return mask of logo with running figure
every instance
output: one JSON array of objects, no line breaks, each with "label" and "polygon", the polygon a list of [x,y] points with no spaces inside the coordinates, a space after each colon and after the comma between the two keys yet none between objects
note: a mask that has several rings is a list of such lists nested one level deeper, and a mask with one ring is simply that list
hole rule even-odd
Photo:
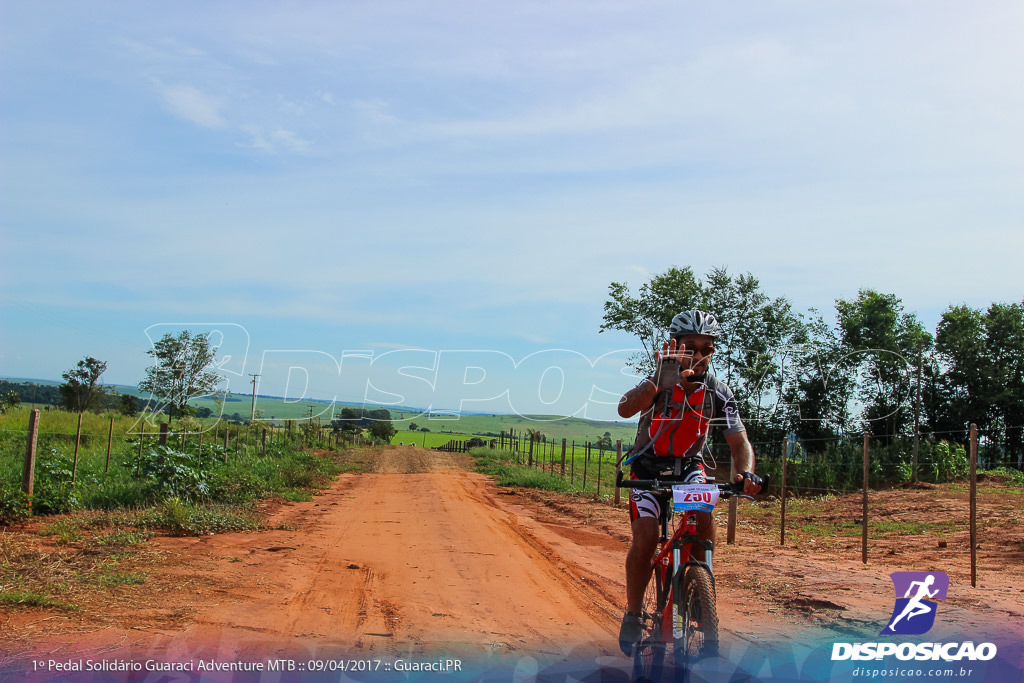
[{"label": "logo with running figure", "polygon": [[890,621],[880,634],[916,635],[925,633],[933,627],[937,608],[937,601],[945,600],[949,585],[949,578],[944,572],[893,572],[891,576],[897,598]]}]

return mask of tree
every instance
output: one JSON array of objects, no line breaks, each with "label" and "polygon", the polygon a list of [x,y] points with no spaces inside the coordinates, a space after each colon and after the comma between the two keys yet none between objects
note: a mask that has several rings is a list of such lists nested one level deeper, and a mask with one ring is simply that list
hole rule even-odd
[{"label": "tree", "polygon": [[171,418],[175,407],[181,415],[191,398],[214,394],[222,378],[215,372],[208,369],[215,360],[215,349],[211,348],[208,335],[196,334],[184,329],[177,337],[167,332],[147,353],[157,360],[155,365],[146,369],[147,376],[139,385],[140,390],[149,392],[171,407]]},{"label": "tree", "polygon": [[1024,422],[1024,302],[1017,304],[993,304],[984,312],[964,306],[951,307],[943,315],[936,332],[936,357],[929,384],[930,390],[925,393],[925,409],[934,430],[945,432],[956,432],[961,440],[966,439],[966,425],[972,422],[978,425],[980,432],[998,446],[1009,459],[1016,454],[1019,463],[1024,452],[1020,427]]},{"label": "tree", "polygon": [[0,413],[4,413],[9,410],[18,408],[21,403],[21,398],[18,392],[12,389],[7,392],[0,400]]},{"label": "tree", "polygon": [[804,337],[804,323],[792,310],[791,304],[783,297],[771,298],[762,289],[758,278],[749,273],[731,276],[725,268],[714,268],[707,275],[702,287],[705,294],[705,308],[716,316],[722,327],[721,335],[716,341],[716,352],[713,362],[713,372],[733,389],[752,441],[778,441],[789,416],[780,407],[784,402],[787,385],[792,379],[791,364],[797,348],[796,341]]},{"label": "tree", "polygon": [[106,362],[87,356],[77,364],[76,368],[62,373],[62,378],[66,381],[59,388],[62,399],[62,405],[69,410],[80,413],[90,410],[98,410],[102,404],[105,391],[99,383],[99,378],[107,368]]},{"label": "tree", "polygon": [[656,275],[639,287],[639,296],[633,297],[626,283],[612,282],[609,286],[609,300],[604,303],[603,323],[598,331],[619,330],[637,336],[645,352],[634,354],[627,363],[641,374],[652,374],[654,367],[654,354],[666,337],[667,331],[673,317],[681,311],[698,307],[703,300],[702,287],[689,267],[680,268],[672,267],[662,274]]},{"label": "tree", "polygon": [[395,435],[398,432],[390,421],[379,420],[372,423],[369,428],[370,435],[376,440],[389,443]]},{"label": "tree", "polygon": [[122,393],[120,396],[118,409],[121,414],[126,416],[133,417],[139,412],[138,399],[136,396],[128,393]]},{"label": "tree", "polygon": [[810,450],[825,449],[827,440],[846,431],[849,426],[849,406],[856,385],[846,368],[847,351],[842,345],[837,332],[815,309],[811,309],[800,331],[793,338],[794,346],[801,351],[795,355],[788,371],[789,375],[784,400],[789,407],[788,430],[801,440],[811,440]]},{"label": "tree", "polygon": [[614,447],[610,434],[606,433],[596,441],[595,445],[598,447],[599,451],[603,454],[604,451],[611,451]]},{"label": "tree", "polygon": [[937,326],[935,343],[936,363],[929,373],[928,391],[924,392],[924,407],[930,424],[934,430],[945,433],[956,432],[958,440],[966,440],[967,423],[974,422],[983,430],[987,429],[989,417],[987,402],[991,375],[988,365],[984,329],[981,312],[965,306],[958,306],[947,309]]},{"label": "tree", "polygon": [[870,290],[861,290],[855,300],[837,300],[836,306],[840,339],[847,352],[846,362],[852,374],[859,379],[857,397],[864,405],[861,415],[865,422],[878,423],[872,431],[886,441],[903,432],[912,421],[911,401],[915,371],[923,356],[933,345],[933,338],[921,325],[914,314],[904,312],[901,300],[892,294],[883,294]]},{"label": "tree", "polygon": [[[1017,463],[1021,463],[1024,452],[1024,372],[1024,301],[1020,304],[992,304],[984,316],[987,358],[990,362],[991,392],[989,399],[995,417],[993,426],[1002,432],[1002,444],[1006,457],[1016,456]],[[991,438],[998,443],[1000,439],[992,433]]]}]

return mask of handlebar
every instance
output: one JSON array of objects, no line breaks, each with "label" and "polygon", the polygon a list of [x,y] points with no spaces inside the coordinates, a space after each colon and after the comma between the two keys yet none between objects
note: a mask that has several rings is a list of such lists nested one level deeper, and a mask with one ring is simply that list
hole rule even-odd
[{"label": "handlebar", "polygon": [[[659,492],[671,492],[673,486],[683,485],[687,483],[669,478],[665,479],[636,480],[623,478],[623,472],[620,470],[617,476],[616,487],[621,488]],[[743,493],[744,481],[737,482],[715,483],[710,479],[707,483],[715,485],[719,490],[722,499],[727,499],[734,496],[754,500],[754,496]],[[762,477],[762,489],[758,495],[766,493],[770,480],[770,474]]]}]

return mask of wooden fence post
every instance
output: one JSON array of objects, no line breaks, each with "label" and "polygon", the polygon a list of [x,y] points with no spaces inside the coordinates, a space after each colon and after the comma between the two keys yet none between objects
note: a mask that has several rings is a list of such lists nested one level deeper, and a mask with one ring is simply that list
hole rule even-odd
[{"label": "wooden fence post", "polygon": [[[733,497],[729,499],[727,525],[727,544],[732,545],[735,541],[738,506],[738,497]],[[737,472],[734,460],[730,459],[730,469],[729,482],[734,481]]]},{"label": "wooden fence post", "polygon": [[586,442],[584,446],[584,464],[583,477],[581,487],[581,491],[586,492],[586,483],[588,470],[588,466],[591,446],[589,442]]},{"label": "wooden fence post", "polygon": [[[620,438],[616,443],[616,481],[618,481],[619,475],[622,470],[622,442]],[[618,506],[620,503],[620,490],[616,485],[614,496],[614,505]]]},{"label": "wooden fence post", "polygon": [[600,494],[601,478],[601,473],[603,457],[603,448],[599,448],[598,464],[597,479],[596,494],[599,498]]},{"label": "wooden fence post", "polygon": [[73,484],[76,481],[77,467],[79,448],[81,437],[83,414],[80,412],[78,416],[75,447],[73,459],[72,475],[71,480]]},{"label": "wooden fence post", "polygon": [[159,441],[159,445],[164,446],[167,444],[169,431],[169,424],[165,422],[161,422],[160,425]]},{"label": "wooden fence post", "polygon": [[39,426],[40,413],[40,409],[33,409],[30,414],[25,460],[23,468],[22,485],[22,491],[25,493],[28,500],[28,510],[31,515],[32,500],[34,489],[34,473],[36,458],[38,430]]},{"label": "wooden fence post", "polygon": [[781,482],[781,518],[780,545],[785,545],[786,509],[787,479],[788,443],[788,439],[783,442],[783,456]]},{"label": "wooden fence post", "polygon": [[971,559],[971,587],[977,587],[977,489],[976,485],[977,481],[978,429],[976,424],[972,423],[970,427],[970,537]]},{"label": "wooden fence post", "polygon": [[561,474],[564,478],[566,460],[567,442],[567,438],[562,438],[561,451]]},{"label": "wooden fence post", "polygon": [[113,424],[114,419],[115,418],[111,417],[109,423],[108,438],[108,442],[106,455],[105,468],[105,473],[109,472],[109,463],[111,451],[112,442],[112,438]]},{"label": "wooden fence post", "polygon": [[863,437],[863,476],[862,523],[862,563],[867,564],[868,558],[868,500],[869,478],[869,433],[865,431]]},{"label": "wooden fence post", "polygon": [[137,463],[137,470],[136,475],[141,477],[141,464],[144,444],[145,428],[146,424],[144,419],[141,424],[140,437],[140,443],[138,456]]},{"label": "wooden fence post", "polygon": [[[264,427],[262,433],[262,456],[266,457],[267,440],[268,436],[266,427]],[[337,444],[335,441],[335,447]]]}]

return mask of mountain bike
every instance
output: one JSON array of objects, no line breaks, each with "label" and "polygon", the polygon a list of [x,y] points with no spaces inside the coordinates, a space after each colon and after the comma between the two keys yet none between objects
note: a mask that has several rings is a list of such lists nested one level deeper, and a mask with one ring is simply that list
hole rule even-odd
[{"label": "mountain bike", "polygon": [[[734,497],[753,498],[742,493],[743,484],[723,483],[689,484],[672,481],[672,471],[662,472],[663,478],[644,480],[624,479],[620,470],[617,481],[618,487],[654,492],[671,498],[673,505],[661,505],[659,548],[652,561],[652,575],[645,592],[641,619],[643,636],[633,651],[634,679],[640,683],[653,683],[661,679],[667,652],[671,649],[671,664],[680,680],[688,682],[690,666],[701,658],[717,656],[719,644],[718,618],[712,561],[713,543],[698,538],[696,512],[711,512],[719,500]],[[705,549],[705,560],[696,560],[694,551],[698,545]],[[671,533],[674,511],[682,513],[682,518]],[[769,482],[765,477],[763,491]]]}]

